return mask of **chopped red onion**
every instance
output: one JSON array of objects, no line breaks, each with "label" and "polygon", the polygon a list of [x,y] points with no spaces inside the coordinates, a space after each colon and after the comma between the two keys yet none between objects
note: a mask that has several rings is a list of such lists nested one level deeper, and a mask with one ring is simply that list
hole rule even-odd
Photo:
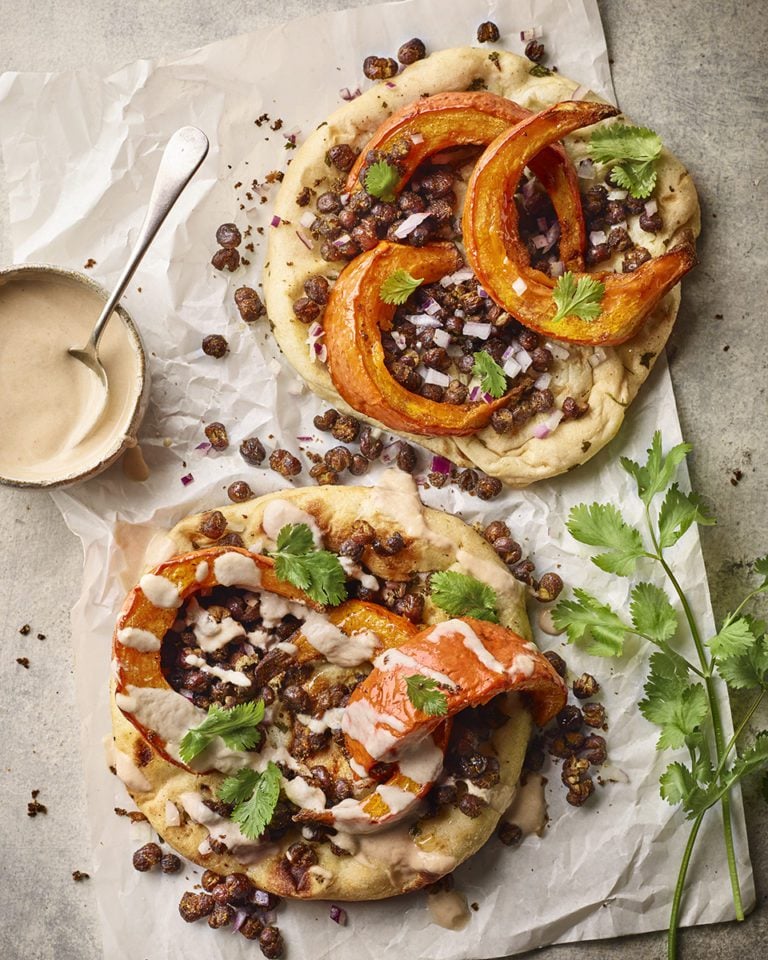
[{"label": "chopped red onion", "polygon": [[245,642],[247,643],[243,643],[243,649],[246,654],[250,656],[254,656],[256,652],[255,648],[252,644]]},{"label": "chopped red onion", "polygon": [[202,451],[206,453],[211,449],[212,445],[210,442],[204,441],[197,445],[194,449],[197,450]]},{"label": "chopped red onion", "polygon": [[418,133],[413,133],[410,137],[412,144],[416,145],[420,145],[424,142],[424,138],[422,134]]},{"label": "chopped red onion", "polygon": [[528,290],[527,284],[522,277],[518,277],[512,284],[512,289],[517,296],[521,296]]},{"label": "chopped red onion", "polygon": [[457,308],[454,312],[454,316],[460,319],[463,319],[466,315],[465,311],[463,309]]},{"label": "chopped red onion", "polygon": [[562,420],[564,415],[562,410],[556,410],[550,414],[550,415],[545,422],[550,431],[554,430],[559,425]]},{"label": "chopped red onion", "polygon": [[425,313],[431,316],[433,316],[440,312],[441,308],[439,303],[431,297],[428,297],[424,303],[423,308]]},{"label": "chopped red onion", "polygon": [[315,218],[314,214],[309,211],[305,211],[301,216],[299,221],[301,226],[305,228],[310,228],[314,222]]},{"label": "chopped red onion", "polygon": [[560,277],[564,275],[565,269],[563,261],[559,260],[550,260],[550,276],[554,278]]},{"label": "chopped red onion", "polygon": [[607,236],[604,230],[595,230],[590,232],[589,237],[589,241],[591,245],[596,246],[604,244],[607,242]]},{"label": "chopped red onion", "polygon": [[537,224],[538,228],[542,233],[546,233],[550,226],[549,221],[545,217],[541,217],[537,219]]},{"label": "chopped red onion", "polygon": [[351,241],[350,234],[345,233],[330,242],[337,248],[343,246]]},{"label": "chopped red onion", "polygon": [[386,85],[388,88],[395,88],[396,86],[396,84],[390,81],[388,81],[387,80]]},{"label": "chopped red onion", "polygon": [[543,372],[534,382],[534,388],[538,390],[544,390],[548,388],[550,384],[552,379],[552,375],[548,372]]},{"label": "chopped red onion", "polygon": [[427,368],[424,378],[424,382],[427,384],[434,384],[442,387],[446,387],[450,384],[451,380],[450,376],[442,372],[432,368]]},{"label": "chopped red onion", "polygon": [[541,233],[533,236],[532,240],[533,246],[537,249],[542,250],[548,249],[551,245],[548,241],[546,235]]},{"label": "chopped red onion", "polygon": [[463,326],[462,332],[464,336],[475,337],[482,340],[487,340],[490,334],[492,327],[491,323],[483,323],[472,321],[467,321]]},{"label": "chopped red onion", "polygon": [[326,347],[318,342],[324,337],[324,329],[319,323],[313,322],[308,329],[308,334],[306,340],[309,350],[309,356],[312,361],[318,358],[321,362],[325,362],[327,355]]},{"label": "chopped red onion", "polygon": [[544,439],[549,435],[550,431],[546,425],[542,423],[535,426],[533,430],[533,434],[536,438],[540,439]]},{"label": "chopped red onion", "polygon": [[534,194],[536,190],[536,181],[532,178],[523,183],[521,189],[521,193],[526,206],[529,201],[533,199]]},{"label": "chopped red onion", "polygon": [[404,351],[407,347],[407,341],[405,335],[398,331],[393,330],[391,333],[392,338],[397,346],[399,350]]},{"label": "chopped red onion", "polygon": [[459,284],[467,280],[472,279],[474,275],[471,268],[465,267],[458,270],[452,274],[441,278],[440,285],[445,288],[446,287]]},{"label": "chopped red onion", "polygon": [[485,392],[483,395],[483,401],[489,405],[494,399],[491,393]]},{"label": "chopped red onion", "polygon": [[520,349],[520,345],[517,341],[513,341],[505,350],[502,356],[502,361],[505,361],[513,357],[516,352]]},{"label": "chopped red onion", "polygon": [[436,454],[432,459],[431,470],[444,475],[449,475],[451,471],[452,467],[451,461],[444,457]]},{"label": "chopped red onion", "polygon": [[347,914],[344,909],[332,903],[329,913],[330,919],[341,925],[346,925],[347,921]]},{"label": "chopped red onion", "polygon": [[194,696],[193,691],[189,690],[182,689],[178,691],[188,700],[192,701]]},{"label": "chopped red onion", "polygon": [[238,932],[242,926],[248,916],[247,912],[241,909],[238,909],[235,914],[233,921],[233,927],[232,925],[233,932]]},{"label": "chopped red onion", "polygon": [[609,191],[607,195],[607,199],[612,201],[619,200],[623,200],[627,198],[628,192],[627,190],[619,189],[614,189]]},{"label": "chopped red onion", "polygon": [[433,342],[439,347],[445,348],[449,346],[451,342],[451,335],[445,330],[439,328],[435,330],[433,337]]},{"label": "chopped red onion", "polygon": [[339,195],[340,201],[345,207],[348,203],[350,195],[349,192],[345,192]]},{"label": "chopped red onion", "polygon": [[625,220],[611,225],[611,231],[618,229],[627,229],[627,221]]},{"label": "chopped red onion", "polygon": [[308,336],[311,338],[318,338],[322,336],[324,332],[323,327],[315,321],[308,327]]},{"label": "chopped red onion", "polygon": [[521,366],[514,357],[509,357],[503,365],[503,371],[509,378],[514,379],[522,370]]},{"label": "chopped red onion", "polygon": [[569,351],[559,344],[548,341],[544,345],[552,354],[555,359],[563,361],[569,358],[570,354]]},{"label": "chopped red onion", "polygon": [[584,85],[580,85],[572,94],[570,99],[576,101],[583,100],[590,92],[590,88]]},{"label": "chopped red onion", "polygon": [[515,355],[516,360],[524,372],[528,370],[533,361],[531,355],[528,351],[521,349]]},{"label": "chopped red onion", "polygon": [[657,200],[651,199],[645,203],[645,212],[647,216],[653,216],[657,211]]},{"label": "chopped red onion", "polygon": [[469,399],[472,403],[476,401],[480,395],[481,390],[479,386],[474,386],[471,390],[469,395]]},{"label": "chopped red onion", "polygon": [[351,101],[361,95],[361,91],[359,87],[352,90],[347,87],[340,89],[339,94],[342,99],[346,101]]},{"label": "chopped red onion", "polygon": [[321,363],[326,363],[327,359],[327,349],[324,344],[316,343],[314,346],[314,351],[317,358]]},{"label": "chopped red onion", "polygon": [[316,438],[309,436],[298,436],[295,438],[299,441],[304,442],[309,442]]},{"label": "chopped red onion", "polygon": [[403,239],[407,236],[426,219],[431,215],[428,211],[410,214],[394,231],[394,236],[399,239]]},{"label": "chopped red onion", "polygon": [[296,230],[295,233],[298,238],[307,249],[312,250],[312,241],[310,237],[302,230]]},{"label": "chopped red onion", "polygon": [[188,473],[180,478],[183,485],[186,486],[193,482],[194,478],[192,474]]},{"label": "chopped red onion", "polygon": [[440,321],[432,317],[424,315],[407,315],[405,319],[416,327],[423,328],[436,328],[440,326]]},{"label": "chopped red onion", "polygon": [[578,177],[582,179],[593,179],[595,176],[594,162],[590,159],[586,158],[580,161],[578,165]]},{"label": "chopped red onion", "polygon": [[270,223],[272,227],[278,227],[281,223],[282,222],[280,217],[276,215],[274,215],[271,219]]},{"label": "chopped red onion", "polygon": [[477,287],[477,295],[483,299],[488,299],[489,296],[486,290],[479,284]]},{"label": "chopped red onion", "polygon": [[531,40],[540,39],[543,35],[543,29],[541,26],[537,25],[520,32],[521,41],[526,43]]},{"label": "chopped red onion", "polygon": [[588,361],[592,368],[595,368],[603,363],[607,358],[607,353],[603,348],[598,346],[594,350],[592,354],[588,357]]}]

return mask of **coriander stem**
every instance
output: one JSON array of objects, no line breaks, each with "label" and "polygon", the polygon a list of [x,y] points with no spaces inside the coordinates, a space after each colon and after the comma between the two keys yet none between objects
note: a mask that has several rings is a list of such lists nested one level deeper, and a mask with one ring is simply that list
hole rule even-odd
[{"label": "coriander stem", "polygon": [[695,818],[685,849],[679,871],[674,893],[670,916],[667,941],[667,960],[676,960],[679,928],[680,911],[687,873],[695,842],[704,816],[703,812]]},{"label": "coriander stem", "polygon": [[753,701],[739,725],[726,745],[724,751],[724,755],[715,772],[715,778],[719,777],[723,770],[728,756],[754,713],[757,709],[765,696],[767,690],[763,690]]}]

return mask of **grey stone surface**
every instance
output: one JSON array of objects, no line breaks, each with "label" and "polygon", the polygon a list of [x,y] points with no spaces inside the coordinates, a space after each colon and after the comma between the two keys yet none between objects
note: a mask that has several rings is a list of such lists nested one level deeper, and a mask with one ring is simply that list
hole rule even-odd
[{"label": "grey stone surface", "polygon": [[[703,545],[716,614],[722,617],[739,597],[746,563],[768,550],[766,391],[768,384],[768,325],[765,318],[768,203],[768,90],[764,67],[768,35],[765,0],[723,4],[717,0],[605,0],[601,4],[620,104],[637,121],[652,124],[693,172],[701,194],[704,224],[700,266],[686,283],[682,309],[669,352],[684,434],[696,446],[691,465],[694,485],[715,508],[721,523],[703,532]],[[78,590],[81,552],[47,496],[4,488],[0,490],[5,545],[0,556],[0,716],[3,744],[0,791],[3,903],[0,912],[0,954],[7,960],[94,960],[101,954],[89,884],[72,882],[72,869],[88,870],[89,860],[69,636],[68,607]],[[137,58],[176,51],[311,12],[361,5],[366,0],[284,0],[279,6],[262,0],[229,0],[225,5],[192,0],[118,2],[114,0],[0,1],[0,68],[57,70],[95,61],[119,64]],[[768,929],[768,846],[765,829],[765,805],[754,786],[747,790],[747,809],[759,904],[745,924],[698,928],[683,935],[684,957],[731,959],[762,956]],[[665,956],[662,934],[546,949],[536,955],[557,960],[622,956],[628,960],[651,960]],[[48,815],[27,819],[25,805],[38,787]],[[0,235],[0,262],[9,260],[7,241]],[[28,621],[33,630],[24,638],[17,631]],[[0,190],[0,222],[8,221]],[[737,487],[730,483],[736,469],[743,473]],[[14,661],[28,655],[29,671]]]}]

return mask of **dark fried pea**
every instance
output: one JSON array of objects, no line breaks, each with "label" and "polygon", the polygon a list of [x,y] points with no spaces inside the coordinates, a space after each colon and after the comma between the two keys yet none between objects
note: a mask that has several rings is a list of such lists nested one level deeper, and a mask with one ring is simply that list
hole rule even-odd
[{"label": "dark fried pea", "polygon": [[296,476],[301,473],[302,467],[301,462],[287,450],[282,448],[278,448],[272,452],[269,458],[269,462],[270,468],[285,478]]},{"label": "dark fried pea", "polygon": [[396,602],[394,608],[395,612],[416,624],[420,623],[423,615],[424,605],[424,599],[422,595],[409,593],[406,596]]},{"label": "dark fried pea", "polygon": [[232,247],[221,248],[214,253],[211,260],[211,264],[218,270],[222,270],[226,269],[233,273],[237,269],[240,264],[240,255],[237,249]]},{"label": "dark fried pea", "polygon": [[542,347],[538,347],[531,352],[532,368],[538,372],[545,372],[549,370],[553,359],[552,353],[547,349]]},{"label": "dark fried pea", "polygon": [[229,440],[226,428],[221,422],[213,422],[205,426],[204,432],[213,449],[217,451],[221,451],[226,450],[229,444]]},{"label": "dark fried pea", "polygon": [[330,408],[323,413],[315,416],[313,420],[313,423],[317,430],[325,431],[330,431],[333,426],[340,416],[335,409]]},{"label": "dark fried pea", "polygon": [[606,762],[607,756],[607,748],[605,739],[601,736],[597,734],[590,734],[585,739],[580,752],[581,756],[595,766],[599,766]]},{"label": "dark fried pea", "polygon": [[229,903],[239,904],[249,902],[254,889],[253,884],[245,874],[239,873],[235,873],[225,876],[224,884],[228,892]]},{"label": "dark fried pea", "polygon": [[320,305],[326,304],[329,296],[329,284],[327,279],[321,275],[317,275],[306,279],[303,286],[306,297]]},{"label": "dark fried pea", "polygon": [[535,592],[536,599],[542,602],[550,602],[556,599],[562,590],[563,586],[563,582],[559,575],[552,572],[548,572],[543,575]]},{"label": "dark fried pea", "polygon": [[512,537],[506,536],[502,537],[498,537],[492,544],[497,554],[503,562],[509,565],[517,563],[521,558],[522,554],[522,550],[520,546]]},{"label": "dark fried pea", "polygon": [[283,941],[279,929],[275,926],[269,925],[264,927],[259,935],[259,944],[262,954],[269,960],[276,960],[283,955]]},{"label": "dark fried pea", "polygon": [[523,834],[521,828],[516,824],[502,820],[497,830],[498,839],[506,846],[515,846],[519,845],[523,838]]},{"label": "dark fried pea", "polygon": [[644,263],[651,259],[651,254],[647,249],[641,246],[636,246],[626,254],[622,263],[622,272],[627,273],[633,272]]},{"label": "dark fried pea", "polygon": [[231,618],[237,622],[242,622],[246,617],[247,606],[245,600],[237,594],[226,598],[225,605],[231,614]]},{"label": "dark fried pea", "polygon": [[371,211],[371,215],[378,226],[387,227],[394,223],[398,213],[397,208],[394,204],[386,202],[377,202],[373,207]]},{"label": "dark fried pea", "polygon": [[405,547],[405,542],[402,536],[399,532],[395,533],[382,539],[376,538],[373,542],[373,548],[376,553],[382,556],[393,556],[401,552]]},{"label": "dark fried pea", "polygon": [[477,31],[477,40],[481,43],[489,42],[494,43],[499,40],[500,34],[498,26],[493,21],[485,21],[478,26]]},{"label": "dark fried pea", "polygon": [[458,809],[466,816],[472,819],[477,818],[481,813],[483,808],[486,804],[482,798],[473,794],[467,793],[458,800]]},{"label": "dark fried pea", "polygon": [[338,247],[329,241],[325,241],[321,244],[320,251],[321,258],[330,263],[335,262],[344,258],[341,254]]},{"label": "dark fried pea", "polygon": [[336,485],[339,479],[338,474],[331,470],[324,461],[315,464],[310,468],[309,473],[310,477],[316,481],[320,485]]},{"label": "dark fried pea", "polygon": [[239,246],[242,241],[242,235],[235,223],[224,223],[219,226],[216,232],[216,241],[219,243],[220,247],[227,248]]},{"label": "dark fried pea", "polygon": [[611,257],[611,250],[606,242],[595,245],[590,245],[587,249],[585,256],[585,261],[587,265],[594,265],[605,261]]},{"label": "dark fried pea", "polygon": [[461,404],[465,403],[469,392],[465,384],[457,379],[452,379],[445,391],[443,398],[445,403],[457,404]]},{"label": "dark fried pea", "polygon": [[372,461],[378,459],[383,450],[383,440],[379,434],[375,436],[371,427],[365,426],[361,431],[359,437],[360,450],[363,456]]},{"label": "dark fried pea", "polygon": [[601,703],[590,702],[584,704],[582,708],[584,722],[588,727],[607,729],[606,720],[606,713],[605,708]]},{"label": "dark fried pea", "polygon": [[342,206],[339,194],[331,191],[327,191],[319,196],[316,203],[318,211],[323,214],[329,214],[336,213],[340,210]]},{"label": "dark fried pea", "polygon": [[331,432],[335,439],[343,443],[347,443],[354,442],[357,438],[360,428],[360,424],[354,417],[342,414],[338,416],[331,426]]},{"label": "dark fried pea", "polygon": [[132,860],[134,869],[140,872],[146,872],[161,862],[162,852],[158,844],[154,843],[147,843],[134,852]]},{"label": "dark fried pea", "polygon": [[417,373],[412,368],[405,360],[397,360],[390,366],[390,372],[395,380],[411,392],[417,392],[423,384],[423,378]]},{"label": "dark fried pea", "polygon": [[354,476],[361,476],[367,473],[370,467],[369,461],[361,454],[354,454],[349,469],[350,474]]},{"label": "dark fried pea", "polygon": [[584,735],[576,731],[568,731],[560,735],[556,736],[549,742],[548,747],[549,751],[552,755],[560,758],[564,758],[572,756],[581,750],[585,740]]},{"label": "dark fried pea", "polygon": [[227,520],[220,511],[216,510],[204,514],[201,520],[198,528],[200,533],[209,539],[213,540],[217,540],[226,532]]},{"label": "dark fried pea", "polygon": [[400,63],[404,65],[409,65],[422,59],[426,56],[426,50],[424,42],[418,38],[412,38],[400,46],[397,53],[397,58]]},{"label": "dark fried pea", "polygon": [[310,713],[313,707],[313,702],[311,696],[299,685],[293,684],[286,687],[282,692],[281,697],[290,710],[296,713]]},{"label": "dark fried pea", "polygon": [[242,547],[244,546],[244,542],[241,536],[237,533],[231,533],[227,534],[219,540],[219,545]]},{"label": "dark fried pea", "polygon": [[487,525],[483,532],[483,535],[486,540],[492,544],[497,540],[503,537],[510,537],[510,531],[507,525],[504,522],[496,520]]},{"label": "dark fried pea", "polygon": [[559,727],[564,730],[573,731],[577,731],[581,728],[583,721],[582,711],[574,705],[566,705],[557,715],[556,720]]},{"label": "dark fried pea", "polygon": [[[428,206],[427,211],[434,220],[439,224],[447,222],[453,217],[454,209],[453,204],[446,198],[440,198],[432,201]],[[464,308],[471,313],[475,313],[484,307],[485,300],[476,294],[470,297],[466,297],[463,302]],[[421,225],[426,227],[426,224]]]},{"label": "dark fried pea", "polygon": [[398,452],[396,458],[396,464],[399,469],[405,472],[412,473],[416,466],[417,456],[415,448],[411,445],[401,440],[398,446]]},{"label": "dark fried pea", "polygon": [[263,462],[266,456],[266,452],[260,440],[254,436],[243,440],[240,445],[239,450],[240,454],[245,461],[251,465],[258,466]]},{"label": "dark fried pea", "polygon": [[554,404],[554,397],[552,393],[548,388],[544,390],[534,390],[530,396],[530,402],[531,402],[534,413],[547,412],[553,408]]},{"label": "dark fried pea", "polygon": [[264,306],[259,296],[256,291],[249,287],[243,286],[236,290],[234,296],[234,300],[242,319],[249,323],[258,320],[265,312]]},{"label": "dark fried pea", "polygon": [[486,757],[486,765],[483,772],[472,777],[472,780],[475,785],[483,789],[489,789],[497,785],[500,781],[500,765],[497,757]]},{"label": "dark fried pea", "polygon": [[632,245],[632,241],[626,228],[622,227],[613,227],[608,235],[608,245],[609,249],[612,253],[619,252],[629,249]]},{"label": "dark fried pea", "polygon": [[451,366],[451,359],[444,348],[440,347],[434,347],[424,351],[422,355],[422,362],[427,366],[444,372]]},{"label": "dark fried pea", "polygon": [[375,222],[370,218],[366,218],[355,226],[351,232],[351,239],[364,251],[368,251],[376,247],[379,241]]},{"label": "dark fried pea", "polygon": [[505,434],[513,432],[517,426],[512,411],[507,408],[496,409],[491,416],[491,427],[499,434]]},{"label": "dark fried pea", "polygon": [[594,782],[589,778],[575,786],[570,788],[566,795],[566,799],[569,804],[577,807],[582,805],[587,801],[594,791]]},{"label": "dark fried pea", "polygon": [[569,789],[577,786],[589,778],[589,772],[590,764],[587,759],[573,756],[565,759],[561,775],[561,780]]},{"label": "dark fried pea", "polygon": [[545,52],[544,46],[538,41],[534,39],[527,43],[524,52],[526,57],[531,61],[535,63],[539,63],[543,59]]},{"label": "dark fried pea", "polygon": [[234,481],[227,489],[227,494],[230,500],[237,503],[247,501],[253,497],[253,492],[247,482],[243,481]]},{"label": "dark fried pea", "polygon": [[333,783],[331,775],[327,767],[323,765],[315,765],[309,769],[314,782],[327,796],[333,793]]},{"label": "dark fried pea", "polygon": [[397,201],[399,209],[408,214],[423,212],[426,208],[426,204],[423,198],[418,194],[410,190],[405,190],[398,196]]},{"label": "dark fried pea", "polygon": [[429,174],[422,179],[422,190],[431,201],[446,197],[452,190],[454,181],[450,174],[443,172],[435,172]]},{"label": "dark fried pea", "polygon": [[333,785],[333,791],[334,797],[337,802],[340,802],[351,797],[352,795],[352,785],[350,780],[342,778],[338,778]]},{"label": "dark fried pea", "polygon": [[430,238],[431,234],[431,230],[426,222],[419,225],[410,233],[408,239],[411,246],[418,247],[424,246]]},{"label": "dark fried pea", "polygon": [[601,217],[606,207],[608,191],[603,185],[597,185],[590,188],[582,198],[582,204],[584,216],[591,220]]},{"label": "dark fried pea", "polygon": [[518,337],[521,346],[527,351],[532,353],[534,351],[539,347],[540,341],[538,334],[533,331],[527,329],[523,329]]},{"label": "dark fried pea", "polygon": [[345,446],[336,446],[325,453],[324,460],[329,469],[337,473],[342,473],[350,467],[352,462],[352,454]]},{"label": "dark fried pea", "polygon": [[365,547],[364,543],[354,537],[349,537],[342,542],[339,548],[339,555],[347,557],[357,563],[362,557]]},{"label": "dark fried pea", "polygon": [[444,392],[443,388],[436,384],[431,384],[425,383],[420,390],[420,395],[426,399],[435,402],[442,402],[444,397]]},{"label": "dark fried pea", "polygon": [[501,493],[502,489],[502,483],[498,478],[485,476],[480,476],[477,482],[476,489],[476,493],[479,498],[486,501],[493,499]]},{"label": "dark fried pea", "polygon": [[585,415],[589,408],[589,403],[580,404],[572,397],[566,397],[563,402],[562,409],[565,420],[570,420],[577,419]]},{"label": "dark fried pea", "polygon": [[257,940],[264,927],[261,921],[256,916],[247,916],[238,930],[247,940]]},{"label": "dark fried pea", "polygon": [[219,359],[225,356],[228,350],[228,342],[224,336],[215,334],[204,337],[202,341],[202,348],[204,353],[209,356]]},{"label": "dark fried pea", "polygon": [[352,537],[360,542],[366,545],[372,544],[376,538],[376,533],[373,527],[365,520],[358,520],[354,525]]},{"label": "dark fried pea", "polygon": [[363,72],[367,79],[374,80],[384,80],[389,79],[398,73],[399,67],[395,59],[375,56],[370,56],[365,58],[363,65]]},{"label": "dark fried pea", "polygon": [[210,892],[221,880],[221,876],[213,871],[211,870],[205,870],[201,878],[201,885],[205,891]]},{"label": "dark fried pea", "polygon": [[478,476],[477,472],[471,469],[465,469],[460,472],[456,481],[459,489],[472,495],[475,493],[478,479]]},{"label": "dark fried pea", "polygon": [[222,928],[229,925],[234,918],[235,914],[234,908],[225,903],[217,903],[208,918],[208,926],[214,929]]},{"label": "dark fried pea", "polygon": [[182,896],[179,905],[179,912],[182,918],[187,922],[194,922],[206,916],[210,915],[214,908],[215,904],[213,898],[206,893],[197,894],[192,892],[185,892]]},{"label": "dark fried pea", "polygon": [[626,213],[623,202],[619,200],[608,200],[603,215],[606,223],[613,225],[621,223],[626,219]]},{"label": "dark fried pea", "polygon": [[530,584],[535,568],[534,564],[528,560],[524,560],[512,568],[512,575],[521,582],[528,584]]},{"label": "dark fried pea", "polygon": [[182,866],[180,858],[177,855],[170,853],[163,855],[160,862],[161,870],[164,874],[173,874],[178,872]]},{"label": "dark fried pea", "polygon": [[326,156],[329,164],[335,167],[342,172],[348,172],[354,164],[356,159],[356,153],[348,144],[337,144],[329,149]]},{"label": "dark fried pea", "polygon": [[374,198],[363,190],[360,190],[353,193],[349,199],[347,205],[347,209],[355,213],[362,214],[370,212],[374,204]]},{"label": "dark fried pea", "polygon": [[436,472],[428,472],[427,478],[431,486],[439,489],[443,487],[448,483],[450,478],[448,474]]},{"label": "dark fried pea", "polygon": [[661,231],[663,227],[661,215],[657,212],[649,215],[644,211],[639,218],[639,225],[642,230],[646,232],[655,234]]},{"label": "dark fried pea", "polygon": [[447,783],[436,786],[433,791],[433,796],[435,801],[438,806],[447,806],[455,803],[457,799],[456,789],[454,784]]},{"label": "dark fried pea", "polygon": [[316,321],[320,314],[321,310],[320,305],[316,302],[305,296],[298,299],[292,305],[295,316],[303,323],[308,324]]}]

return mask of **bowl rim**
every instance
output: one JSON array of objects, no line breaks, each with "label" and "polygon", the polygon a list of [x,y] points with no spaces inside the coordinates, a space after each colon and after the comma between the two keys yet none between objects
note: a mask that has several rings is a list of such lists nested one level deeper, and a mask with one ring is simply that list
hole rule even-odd
[{"label": "bowl rim", "polygon": [[[137,445],[137,435],[148,406],[149,388],[148,368],[145,348],[137,327],[125,307],[118,303],[114,310],[128,331],[137,355],[138,367],[136,378],[137,392],[130,419],[122,434],[115,438],[115,443],[92,465],[78,472],[53,480],[23,480],[7,477],[0,473],[0,484],[18,488],[51,490],[82,482],[104,471],[124,453],[126,449]],[[29,263],[0,267],[0,289],[6,280],[15,276],[32,275],[53,275],[87,287],[106,303],[110,292],[101,284],[81,271],[53,264],[41,263]]]}]

